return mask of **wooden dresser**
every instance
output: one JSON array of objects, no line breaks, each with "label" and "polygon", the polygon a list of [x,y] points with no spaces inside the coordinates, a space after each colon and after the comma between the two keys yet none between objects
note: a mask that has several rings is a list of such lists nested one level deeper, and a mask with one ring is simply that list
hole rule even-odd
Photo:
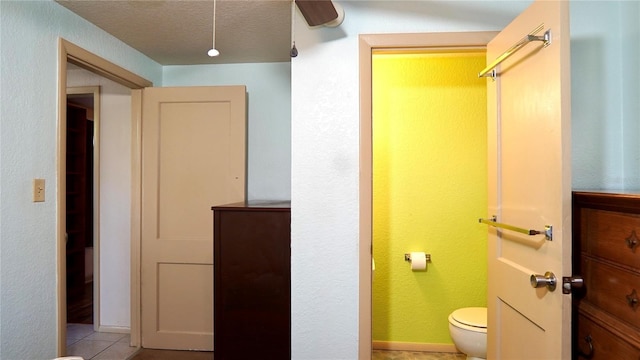
[{"label": "wooden dresser", "polygon": [[585,287],[574,292],[574,322],[573,335],[574,359],[640,359],[640,194],[632,194],[601,192],[575,192],[573,196],[573,274],[583,275]]},{"label": "wooden dresser", "polygon": [[214,352],[216,360],[251,359],[291,359],[290,314],[290,203],[257,202],[248,204],[242,203],[213,207],[214,215]]}]

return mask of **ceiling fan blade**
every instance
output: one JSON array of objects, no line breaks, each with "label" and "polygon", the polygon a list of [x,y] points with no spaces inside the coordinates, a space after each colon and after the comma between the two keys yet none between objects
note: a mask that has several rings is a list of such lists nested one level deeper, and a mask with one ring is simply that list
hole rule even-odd
[{"label": "ceiling fan blade", "polygon": [[338,18],[338,14],[331,0],[295,0],[296,5],[297,5],[309,26],[320,26]]}]

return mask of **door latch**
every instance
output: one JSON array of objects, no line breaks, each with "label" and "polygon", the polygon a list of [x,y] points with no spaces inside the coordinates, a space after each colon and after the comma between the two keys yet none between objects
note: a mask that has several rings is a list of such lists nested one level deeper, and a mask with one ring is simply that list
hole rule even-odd
[{"label": "door latch", "polygon": [[581,275],[577,275],[575,276],[567,277],[563,277],[562,280],[562,290],[563,294],[569,294],[575,289],[579,289],[583,287],[584,285],[584,280]]}]

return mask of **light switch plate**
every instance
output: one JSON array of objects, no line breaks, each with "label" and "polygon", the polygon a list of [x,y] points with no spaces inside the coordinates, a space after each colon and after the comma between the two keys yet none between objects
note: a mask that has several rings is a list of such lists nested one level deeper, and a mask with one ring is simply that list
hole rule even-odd
[{"label": "light switch plate", "polygon": [[44,202],[45,200],[45,179],[34,179],[33,184],[33,202]]}]

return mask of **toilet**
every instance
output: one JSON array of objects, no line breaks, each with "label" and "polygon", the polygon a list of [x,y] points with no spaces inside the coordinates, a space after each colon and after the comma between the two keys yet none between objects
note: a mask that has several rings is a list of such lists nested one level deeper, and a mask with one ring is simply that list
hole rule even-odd
[{"label": "toilet", "polygon": [[448,316],[449,324],[449,329],[451,337],[457,349],[461,352],[467,355],[467,360],[471,360],[486,359],[487,343],[487,307],[469,307],[467,308],[461,308],[454,311]]}]

